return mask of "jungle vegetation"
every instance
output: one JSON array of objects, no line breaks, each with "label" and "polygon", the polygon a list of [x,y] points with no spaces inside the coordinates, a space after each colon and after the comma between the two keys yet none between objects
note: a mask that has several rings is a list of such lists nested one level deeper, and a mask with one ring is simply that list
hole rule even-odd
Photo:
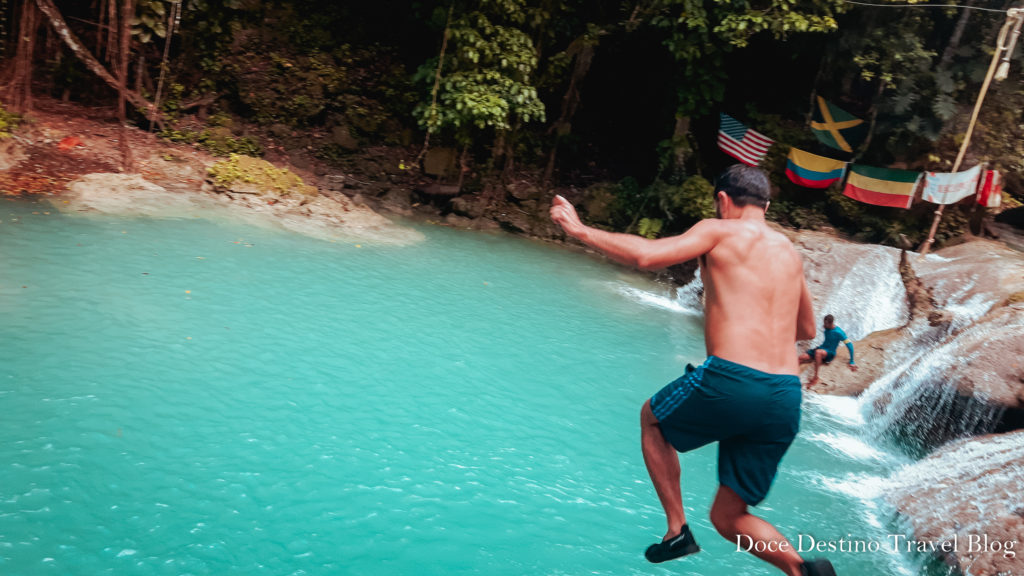
[{"label": "jungle vegetation", "polygon": [[[783,176],[789,145],[828,155],[807,127],[814,97],[822,96],[871,123],[868,142],[851,156],[861,162],[920,170],[949,171],[1006,14],[996,11],[957,8],[866,6],[839,0],[427,0],[348,2],[332,0],[2,0],[0,7],[0,134],[32,107],[34,95],[117,108],[124,121],[223,154],[263,155],[262,133],[287,138],[316,131],[327,138],[292,140],[327,162],[349,167],[367,149],[384,146],[406,149],[421,161],[431,149],[452,149],[457,169],[441,179],[459,186],[459,194],[499,194],[509,182],[527,180],[546,191],[573,187],[602,200],[606,210],[587,216],[598,225],[652,236],[677,233],[712,211],[709,193],[713,175],[734,161],[716,147],[719,112],[727,113],[777,141],[762,164],[779,188],[771,217],[797,228],[832,228],[858,239],[885,243],[918,242],[925,236],[934,206],[920,202],[908,211],[864,205],[842,196],[836,185],[824,192],[796,187]],[[965,166],[984,161],[1004,172],[1008,193],[1020,197],[1024,181],[1024,66],[1017,49],[1008,80],[992,85]],[[960,235],[973,208],[965,203],[948,209],[938,240]],[[1007,10],[1013,3],[1003,0],[961,0],[965,7]]]}]

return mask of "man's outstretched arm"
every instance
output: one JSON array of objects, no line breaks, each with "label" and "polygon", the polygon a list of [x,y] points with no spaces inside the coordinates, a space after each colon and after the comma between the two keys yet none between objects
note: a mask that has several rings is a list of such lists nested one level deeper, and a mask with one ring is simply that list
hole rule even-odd
[{"label": "man's outstretched arm", "polygon": [[708,252],[717,244],[719,236],[719,228],[714,220],[701,220],[683,235],[653,240],[634,235],[609,232],[587,226],[582,223],[571,203],[560,196],[555,196],[550,213],[552,220],[561,226],[566,233],[587,245],[599,250],[614,260],[623,264],[646,270],[658,269],[690,260]]}]

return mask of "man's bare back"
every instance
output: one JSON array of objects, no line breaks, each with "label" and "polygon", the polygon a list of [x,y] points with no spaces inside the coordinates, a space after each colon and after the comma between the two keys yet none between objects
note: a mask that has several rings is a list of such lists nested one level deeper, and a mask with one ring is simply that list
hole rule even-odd
[{"label": "man's bare back", "polygon": [[797,339],[797,322],[802,296],[806,297],[809,306],[801,259],[788,239],[780,233],[769,228],[762,218],[713,220],[714,234],[719,240],[701,259],[701,271],[705,292],[705,334],[707,353],[769,373],[798,374],[798,365],[793,347]]}]

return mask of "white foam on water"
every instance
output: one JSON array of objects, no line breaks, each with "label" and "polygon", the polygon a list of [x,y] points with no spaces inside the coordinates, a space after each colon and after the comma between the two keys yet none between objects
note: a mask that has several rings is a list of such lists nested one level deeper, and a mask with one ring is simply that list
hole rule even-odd
[{"label": "white foam on water", "polygon": [[945,309],[954,314],[954,318],[952,330],[956,331],[965,328],[988,313],[998,301],[985,294],[975,294],[968,299],[961,301],[952,302],[946,305]]},{"label": "white foam on water", "polygon": [[673,312],[693,316],[698,316],[702,314],[702,310],[693,308],[680,299],[671,298],[670,296],[636,288],[631,286],[621,284],[617,284],[614,289],[620,294],[635,302],[643,305],[657,308]]},{"label": "white foam on water", "polygon": [[838,423],[850,427],[859,427],[866,423],[858,399],[853,397],[827,395],[823,394],[809,394],[804,396],[805,403],[830,417]]},{"label": "white foam on water", "polygon": [[893,482],[889,478],[865,473],[854,473],[839,477],[831,477],[820,475],[814,479],[814,483],[827,491],[844,495],[867,503],[880,498],[891,488]]},{"label": "white foam on water", "polygon": [[810,440],[823,444],[832,452],[846,458],[857,461],[885,461],[891,459],[887,453],[870,445],[860,438],[852,434],[819,433],[808,436]]}]

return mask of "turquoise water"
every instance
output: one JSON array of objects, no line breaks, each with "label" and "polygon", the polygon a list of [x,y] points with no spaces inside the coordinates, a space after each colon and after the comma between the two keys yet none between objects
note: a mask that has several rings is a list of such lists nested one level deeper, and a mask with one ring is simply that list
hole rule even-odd
[{"label": "turquoise water", "polygon": [[[0,210],[0,574],[383,574],[577,575],[582,574],[772,574],[768,567],[715,534],[706,514],[716,484],[714,447],[683,456],[684,496],[691,525],[705,551],[689,559],[656,566],[644,562],[641,551],[664,533],[664,520],[642,462],[638,433],[639,407],[648,396],[703,356],[700,317],[663,288],[599,260],[520,239],[423,226],[425,241],[407,248],[333,243],[261,228],[199,219],[156,220],[64,215],[41,203],[5,201]],[[803,428],[761,513],[789,536],[877,541],[887,548],[888,520],[874,503],[871,485],[899,462],[859,440],[857,409],[844,399],[806,400]],[[886,552],[830,553],[841,574],[916,574],[917,561]]]}]

